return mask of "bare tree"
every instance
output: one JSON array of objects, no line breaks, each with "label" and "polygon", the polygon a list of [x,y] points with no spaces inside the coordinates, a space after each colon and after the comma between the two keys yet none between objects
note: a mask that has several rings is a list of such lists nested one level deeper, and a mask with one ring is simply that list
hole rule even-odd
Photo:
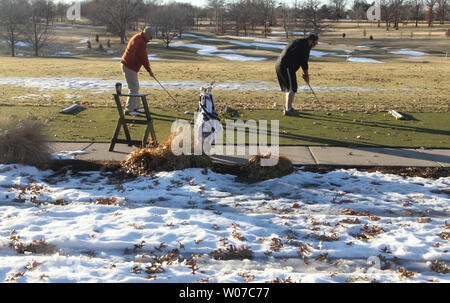
[{"label": "bare tree", "polygon": [[381,20],[384,20],[386,25],[386,30],[389,31],[391,24],[393,12],[392,14],[392,5],[391,1],[393,0],[382,0],[380,1],[381,9]]},{"label": "bare tree", "polygon": [[184,32],[189,29],[193,27],[195,23],[194,19],[195,13],[194,8],[192,5],[185,3],[173,3],[168,6],[172,13],[172,18],[174,22],[174,26],[178,33],[180,40]]},{"label": "bare tree", "polygon": [[145,4],[141,10],[140,9],[139,17],[141,21],[141,26],[143,30],[146,26],[152,26],[155,32],[155,36],[158,36],[159,34],[158,22],[154,22],[158,19],[157,12],[158,10],[161,5],[159,0],[146,0]]},{"label": "bare tree", "polygon": [[223,17],[225,9],[225,0],[208,0],[207,3],[208,8],[212,11],[213,17],[215,24],[215,32],[218,33],[220,32],[220,27],[222,26],[223,22]]},{"label": "bare tree", "polygon": [[22,32],[22,34],[24,37],[24,41],[28,43],[33,48],[34,56],[38,57],[42,49],[47,46],[50,38],[49,23],[47,19],[42,14],[42,5],[44,2],[37,0],[33,0],[28,8],[26,16],[26,22]]},{"label": "bare tree", "polygon": [[107,31],[120,37],[121,44],[124,44],[127,39],[127,30],[131,28],[132,23],[136,21],[140,12],[144,7],[143,0],[94,0],[90,3],[89,16],[100,21],[107,26]]},{"label": "bare tree", "polygon": [[16,44],[19,40],[22,26],[24,23],[25,16],[28,9],[28,2],[25,0],[0,0],[0,24],[4,29],[4,36],[7,40],[10,47],[11,56],[15,57],[15,50]]},{"label": "bare tree", "polygon": [[448,0],[437,0],[437,7],[436,9],[438,19],[439,17],[440,24],[444,24],[448,10]]},{"label": "bare tree", "polygon": [[303,27],[304,35],[306,35],[307,29],[315,33],[320,33],[325,27],[322,21],[321,11],[320,4],[320,0],[307,0],[303,5],[300,10],[300,14],[301,20]]},{"label": "bare tree", "polygon": [[295,8],[291,8],[284,3],[282,3],[278,8],[279,16],[280,16],[284,31],[285,31],[286,39],[289,39],[289,35],[295,27],[295,17],[296,11],[295,13]]},{"label": "bare tree", "polygon": [[433,25],[434,12],[434,8],[437,2],[437,0],[425,0],[426,9],[426,18],[428,25],[428,27],[432,27]]},{"label": "bare tree", "polygon": [[410,2],[411,8],[413,12],[413,17],[415,21],[415,27],[417,28],[420,17],[420,13],[423,6],[423,0],[411,0]]},{"label": "bare tree", "polygon": [[206,9],[202,7],[194,6],[194,16],[195,22],[197,29],[198,30],[199,30],[200,24],[200,20],[206,18],[207,16],[207,11]]},{"label": "bare tree", "polygon": [[55,16],[60,19],[61,23],[62,22],[67,19],[66,18],[67,10],[69,6],[68,4],[62,2],[58,2],[56,5],[55,10]]},{"label": "bare tree", "polygon": [[399,24],[401,20],[401,18],[403,7],[403,0],[391,0],[392,14],[393,19],[394,23],[394,27],[397,31],[399,28]]},{"label": "bare tree", "polygon": [[243,30],[246,37],[250,24],[252,8],[249,0],[236,0],[231,2],[227,6],[227,13],[228,19],[235,23],[235,32],[238,37],[240,31]]},{"label": "bare tree", "polygon": [[347,2],[346,0],[329,0],[329,2],[331,10],[332,15],[335,20],[337,20],[341,19],[345,17],[345,9]]},{"label": "bare tree", "polygon": [[177,36],[178,32],[173,15],[171,7],[172,6],[164,5],[156,8],[156,9],[153,15],[154,17],[153,23],[158,27],[159,34],[159,38],[166,44],[166,48],[168,48],[172,40]]},{"label": "bare tree", "polygon": [[259,17],[260,15],[261,22],[264,26],[264,35],[267,36],[269,32],[268,27],[272,26],[275,16],[275,0],[253,0],[253,5],[258,13]]},{"label": "bare tree", "polygon": [[350,12],[350,17],[354,20],[360,20],[365,19],[367,15],[366,14],[368,9],[371,5],[372,4],[368,4],[366,1],[362,0],[354,0]]}]

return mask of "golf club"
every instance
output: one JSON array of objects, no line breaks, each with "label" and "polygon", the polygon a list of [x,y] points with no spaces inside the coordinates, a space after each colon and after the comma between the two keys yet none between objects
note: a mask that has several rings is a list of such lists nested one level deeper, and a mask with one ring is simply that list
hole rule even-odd
[{"label": "golf club", "polygon": [[[325,110],[322,104],[319,100],[311,86],[308,81],[305,80],[305,81],[309,87],[313,94],[317,102],[320,106],[323,111],[325,111]],[[326,115],[330,115],[330,113],[326,112]]]},{"label": "golf club", "polygon": [[178,102],[176,100],[168,91],[157,79],[154,75],[153,77],[157,82],[169,96],[175,103],[178,108]]}]

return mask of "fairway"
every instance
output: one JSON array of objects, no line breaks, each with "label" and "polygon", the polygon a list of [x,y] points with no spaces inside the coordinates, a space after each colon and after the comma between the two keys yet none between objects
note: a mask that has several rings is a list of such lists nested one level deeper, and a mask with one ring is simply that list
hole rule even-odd
[{"label": "fairway", "polygon": [[[311,52],[310,65],[311,84],[324,108],[317,102],[309,89],[302,81],[299,73],[299,90],[293,106],[302,112],[299,118],[285,117],[281,114],[284,107],[284,95],[279,89],[274,67],[276,58],[288,40],[301,37],[277,35],[270,40],[252,32],[246,38],[229,35],[216,36],[206,30],[194,31],[176,40],[169,49],[157,38],[148,45],[149,60],[157,78],[168,88],[179,104],[178,109],[163,90],[142,71],[139,75],[142,93],[149,94],[149,104],[154,114],[157,137],[161,140],[168,139],[171,123],[178,117],[192,122],[192,115],[184,115],[185,111],[195,112],[198,105],[200,86],[214,82],[213,92],[216,109],[223,116],[225,106],[238,110],[242,121],[280,120],[280,144],[287,145],[367,146],[449,148],[450,62],[448,58],[449,44],[444,35],[447,25],[430,29],[421,24],[417,29],[411,25],[400,27],[400,31],[388,31],[370,23],[349,23],[341,22],[322,34],[319,45]],[[120,44],[117,38],[105,32],[103,28],[82,23],[68,27],[62,24],[54,29],[55,38],[52,48],[46,49],[49,57],[29,58],[24,47],[21,57],[8,57],[5,43],[0,43],[0,50],[5,56],[0,57],[0,109],[2,116],[16,116],[22,119],[36,119],[45,123],[50,137],[53,141],[109,142],[116,124],[118,116],[112,96],[115,82],[120,81],[127,87],[120,68],[120,58],[126,45]],[[61,115],[58,111],[75,103],[85,106],[86,110],[76,115]],[[111,39],[111,47],[105,51],[98,51],[98,43],[94,42],[93,33],[100,34],[100,42]],[[411,121],[397,121],[387,112],[392,109],[407,114]],[[131,130],[134,137],[141,138],[143,131],[141,127],[135,126]],[[84,47],[88,38],[93,44],[92,50]],[[51,55],[59,50],[63,55]],[[368,40],[370,34],[376,39]]]}]

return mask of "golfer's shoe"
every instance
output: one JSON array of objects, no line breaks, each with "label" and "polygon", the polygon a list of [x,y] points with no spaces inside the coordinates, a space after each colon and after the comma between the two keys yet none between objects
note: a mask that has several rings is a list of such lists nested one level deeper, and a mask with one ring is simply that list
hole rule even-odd
[{"label": "golfer's shoe", "polygon": [[125,110],[124,113],[126,115],[135,116],[137,116],[141,113],[134,111]]},{"label": "golfer's shoe", "polygon": [[287,116],[299,116],[299,112],[292,108],[288,110],[284,110],[284,115]]}]

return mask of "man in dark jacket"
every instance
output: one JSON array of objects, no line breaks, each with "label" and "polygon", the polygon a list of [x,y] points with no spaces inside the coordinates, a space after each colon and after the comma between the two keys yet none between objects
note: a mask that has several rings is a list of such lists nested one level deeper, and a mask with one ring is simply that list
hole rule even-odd
[{"label": "man in dark jacket", "polygon": [[298,112],[292,108],[293,101],[298,87],[296,73],[299,69],[301,67],[303,71],[303,79],[309,84],[308,62],[310,53],[310,50],[318,44],[318,35],[312,34],[305,39],[298,39],[289,43],[280,54],[276,63],[276,71],[281,90],[286,92],[286,107],[284,111],[284,115],[297,116]]},{"label": "man in dark jacket", "polygon": [[[131,94],[139,94],[139,89],[138,72],[143,65],[149,75],[154,78],[154,75],[151,69],[146,48],[147,44],[152,38],[152,30],[150,27],[146,27],[142,32],[137,34],[131,38],[122,57],[121,64],[123,73],[127,82],[127,84]],[[138,115],[137,108],[137,97],[128,97],[124,114],[134,115]]]}]

